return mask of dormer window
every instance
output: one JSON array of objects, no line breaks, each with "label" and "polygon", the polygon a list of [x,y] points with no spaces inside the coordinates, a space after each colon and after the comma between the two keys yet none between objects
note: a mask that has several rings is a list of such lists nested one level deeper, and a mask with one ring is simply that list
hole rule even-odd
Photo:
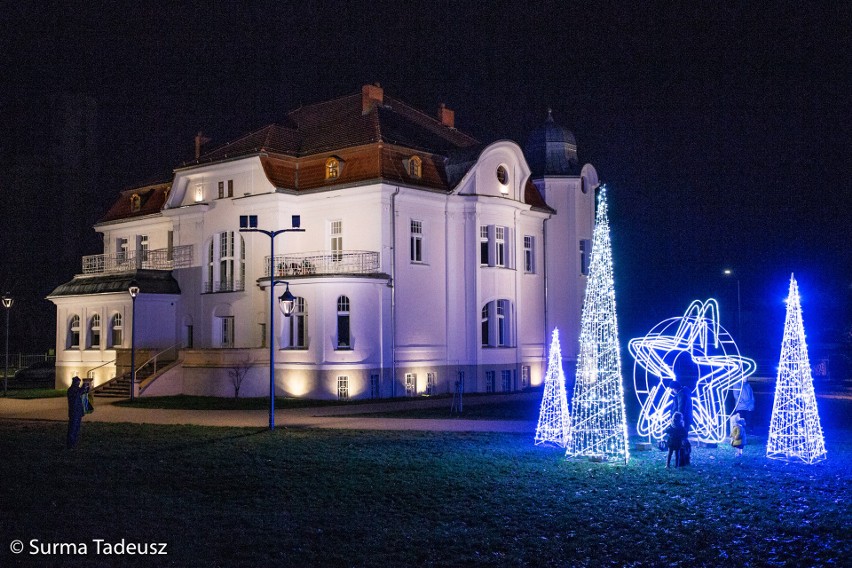
[{"label": "dormer window", "polygon": [[414,155],[409,158],[406,166],[407,172],[410,177],[418,179],[422,177],[422,159],[418,156]]},{"label": "dormer window", "polygon": [[339,178],[341,170],[341,164],[340,160],[334,157],[331,157],[326,160],[325,169],[325,180],[333,180]]},{"label": "dormer window", "polygon": [[140,211],[141,207],[141,196],[137,193],[133,193],[130,198],[130,206],[131,212],[136,212]]}]

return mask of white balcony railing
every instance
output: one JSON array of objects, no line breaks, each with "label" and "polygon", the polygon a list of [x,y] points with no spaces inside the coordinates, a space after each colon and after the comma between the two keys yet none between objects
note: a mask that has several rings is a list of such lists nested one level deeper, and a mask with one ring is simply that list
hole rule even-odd
[{"label": "white balcony railing", "polygon": [[83,256],[82,265],[83,274],[94,274],[127,272],[140,269],[157,270],[169,270],[191,266],[192,260],[192,245],[182,245],[171,248],[142,251],[130,250],[124,253],[118,253]]},{"label": "white balcony railing", "polygon": [[[378,252],[368,251],[343,251],[339,252],[315,252],[278,255],[274,256],[275,277],[321,275],[346,274],[374,274],[380,272],[380,258]],[[269,278],[269,255],[265,259],[265,266],[264,275]]]}]

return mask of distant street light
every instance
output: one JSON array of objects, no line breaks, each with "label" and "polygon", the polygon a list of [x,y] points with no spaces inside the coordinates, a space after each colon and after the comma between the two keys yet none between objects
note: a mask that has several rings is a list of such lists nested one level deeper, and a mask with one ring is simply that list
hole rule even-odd
[{"label": "distant street light", "polygon": [[292,228],[269,231],[257,228],[257,215],[241,215],[239,232],[257,232],[267,235],[270,239],[270,257],[269,266],[270,288],[270,311],[269,334],[270,364],[270,396],[269,419],[269,429],[274,431],[275,425],[274,413],[275,407],[275,384],[274,377],[275,355],[275,341],[274,324],[275,298],[274,289],[277,284],[284,284],[288,287],[279,299],[281,309],[285,316],[289,317],[293,310],[295,303],[295,298],[289,290],[289,282],[275,280],[274,259],[274,237],[282,233],[291,232],[305,232],[300,227],[300,215],[293,215],[291,221]]},{"label": "distant street light", "polygon": [[131,335],[131,356],[130,401],[134,403],[135,397],[136,377],[135,354],[135,342],[136,336],[135,332],[136,310],[136,299],[140,292],[140,289],[134,280],[131,284],[128,291],[132,299]]},{"label": "distant street light", "polygon": [[738,339],[742,341],[741,310],[740,280],[739,279],[732,269],[727,268],[722,271],[725,276],[731,276],[736,279],[737,289],[737,331]]},{"label": "distant street light", "polygon": [[13,298],[9,297],[8,293],[2,297],[2,302],[6,312],[6,326],[5,349],[5,359],[4,382],[3,395],[6,396],[7,392],[8,363],[9,357],[9,317],[12,305],[13,305]]}]

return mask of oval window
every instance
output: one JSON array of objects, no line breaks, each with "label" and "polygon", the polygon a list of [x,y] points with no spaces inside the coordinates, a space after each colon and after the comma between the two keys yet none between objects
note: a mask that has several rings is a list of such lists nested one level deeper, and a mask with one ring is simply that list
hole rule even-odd
[{"label": "oval window", "polygon": [[505,166],[501,165],[497,167],[496,175],[499,183],[504,186],[508,185],[509,178],[508,177],[508,172]]}]

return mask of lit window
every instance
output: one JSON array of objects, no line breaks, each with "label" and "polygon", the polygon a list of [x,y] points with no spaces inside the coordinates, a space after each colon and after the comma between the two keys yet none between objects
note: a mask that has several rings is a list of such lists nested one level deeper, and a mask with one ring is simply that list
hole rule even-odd
[{"label": "lit window", "polygon": [[89,328],[90,344],[90,348],[100,348],[101,326],[101,319],[99,314],[94,314],[90,320]]},{"label": "lit window", "polygon": [[69,330],[67,342],[67,348],[72,349],[77,349],[80,345],[80,317],[77,315],[73,315],[69,322]]},{"label": "lit window", "polygon": [[406,373],[405,378],[405,382],[406,396],[410,397],[416,395],[416,374],[412,373]]},{"label": "lit window", "polygon": [[330,227],[330,246],[332,253],[332,259],[334,262],[338,262],[342,260],[343,243],[342,226],[342,220],[336,220],[331,222]]},{"label": "lit window", "polygon": [[409,158],[407,166],[408,174],[411,177],[417,178],[421,178],[422,174],[422,160],[417,156],[413,156]]},{"label": "lit window", "polygon": [[348,296],[340,296],[337,301],[337,349],[351,349],[350,328],[350,304]]},{"label": "lit window", "polygon": [[225,196],[225,190],[224,181],[219,181],[218,184],[218,198],[221,199]]},{"label": "lit window", "polygon": [[340,175],[340,163],[338,159],[334,158],[327,158],[325,166],[325,179],[330,180],[337,179]]},{"label": "lit window", "polygon": [[111,347],[121,347],[123,340],[123,319],[121,314],[117,313],[112,316],[110,325],[111,329]]},{"label": "lit window", "polygon": [[203,201],[203,184],[201,183],[197,183],[195,187],[195,202],[199,202]]},{"label": "lit window", "polygon": [[410,220],[410,258],[411,262],[416,262],[418,263],[423,262],[422,246],[423,234],[422,222],[417,220]]},{"label": "lit window", "polygon": [[303,297],[296,297],[294,303],[294,307],[289,320],[289,347],[295,349],[307,349],[307,317],[306,302]]},{"label": "lit window", "polygon": [[133,193],[130,198],[130,206],[131,212],[138,212],[141,208],[141,198],[138,193]]},{"label": "lit window", "polygon": [[530,236],[524,236],[524,268],[525,272],[530,273],[534,273],[534,237]]},{"label": "lit window", "polygon": [[437,385],[436,384],[436,373],[432,372],[427,373],[427,377],[426,394],[431,395],[436,394]]}]

